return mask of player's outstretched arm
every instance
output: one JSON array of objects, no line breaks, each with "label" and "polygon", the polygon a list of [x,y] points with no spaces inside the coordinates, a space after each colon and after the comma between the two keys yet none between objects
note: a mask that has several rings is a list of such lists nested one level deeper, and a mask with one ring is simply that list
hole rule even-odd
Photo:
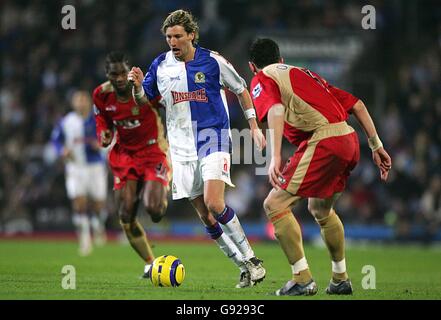
[{"label": "player's outstretched arm", "polygon": [[139,67],[132,67],[131,71],[128,74],[128,80],[133,86],[132,92],[134,99],[138,106],[150,105],[150,102],[146,95],[143,87],[142,84],[144,77],[144,75],[142,71]]},{"label": "player's outstretched arm", "polygon": [[251,135],[256,145],[259,150],[263,150],[266,145],[266,141],[264,136],[256,121],[256,113],[252,103],[252,100],[248,90],[246,88],[243,92],[237,95],[240,104],[244,112],[246,118],[250,126],[251,131]]},{"label": "player's outstretched arm", "polygon": [[391,158],[384,148],[382,143],[378,135],[373,121],[366,107],[362,101],[358,100],[352,108],[352,112],[362,127],[368,139],[369,146],[372,151],[372,155],[374,163],[379,167],[381,180],[386,181],[388,177],[389,172],[392,167],[392,162]]}]

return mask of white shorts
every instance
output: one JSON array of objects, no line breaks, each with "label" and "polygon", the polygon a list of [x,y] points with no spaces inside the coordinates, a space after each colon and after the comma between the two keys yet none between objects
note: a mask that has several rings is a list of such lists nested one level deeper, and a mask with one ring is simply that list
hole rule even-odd
[{"label": "white shorts", "polygon": [[83,164],[85,165],[72,164],[70,163],[66,165],[66,177],[65,175],[67,195],[70,200],[74,199],[81,196],[90,196],[93,200],[102,201],[106,200],[108,182],[107,177],[107,169],[105,163]]},{"label": "white shorts", "polygon": [[176,200],[184,198],[194,199],[203,194],[204,190],[204,182],[210,180],[220,180],[233,187],[230,176],[231,156],[229,153],[223,152],[216,152],[207,156],[201,160],[189,161],[184,162],[178,161],[174,161],[172,164],[173,173],[172,192],[173,200]]}]

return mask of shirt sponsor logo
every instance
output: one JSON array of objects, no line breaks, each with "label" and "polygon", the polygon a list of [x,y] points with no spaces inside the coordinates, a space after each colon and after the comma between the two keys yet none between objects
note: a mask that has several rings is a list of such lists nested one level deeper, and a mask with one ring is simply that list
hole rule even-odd
[{"label": "shirt sponsor logo", "polygon": [[175,76],[177,77],[170,77],[170,81],[180,81],[180,79],[181,81],[180,76]]},{"label": "shirt sponsor logo", "polygon": [[171,91],[173,99],[173,104],[175,104],[186,101],[207,102],[208,102],[208,97],[207,97],[205,89],[201,89],[196,91],[188,92],[181,92]]},{"label": "shirt sponsor logo", "polygon": [[252,91],[253,100],[254,99],[255,99],[259,97],[262,91],[262,87],[260,83],[258,83],[254,88]]},{"label": "shirt sponsor logo", "polygon": [[115,126],[122,126],[124,130],[125,129],[133,129],[138,127],[142,124],[141,123],[139,120],[135,119],[131,120],[114,120],[113,122]]},{"label": "shirt sponsor logo", "polygon": [[111,112],[115,112],[116,111],[116,107],[115,105],[112,105],[105,107],[105,111]]}]

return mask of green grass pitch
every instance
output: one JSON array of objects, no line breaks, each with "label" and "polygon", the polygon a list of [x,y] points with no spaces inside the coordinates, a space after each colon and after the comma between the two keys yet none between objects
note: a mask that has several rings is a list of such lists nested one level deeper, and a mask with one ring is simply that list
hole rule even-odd
[{"label": "green grass pitch", "polygon": [[[310,267],[319,288],[319,293],[312,297],[276,297],[267,294],[282,286],[290,277],[290,269],[277,243],[254,243],[253,247],[258,257],[262,258],[267,271],[267,276],[264,282],[253,288],[239,289],[234,288],[239,276],[238,270],[213,243],[175,242],[154,242],[155,255],[170,254],[179,257],[185,266],[186,276],[184,283],[179,288],[166,288],[154,287],[147,279],[138,279],[143,269],[143,264],[128,245],[111,243],[101,248],[96,248],[92,255],[86,258],[77,256],[77,246],[75,242],[10,241],[0,241],[0,299],[111,299],[176,300],[253,300],[280,299],[284,300],[323,299],[343,300],[350,299],[441,299],[441,252],[439,248],[370,245],[366,246],[348,246],[346,258],[348,269],[355,291],[353,296],[328,296],[323,292],[330,278],[330,263],[326,249],[307,245],[305,249]],[[61,285],[63,276],[62,269],[66,265],[75,266],[76,276],[76,290],[64,290]],[[375,267],[376,289],[365,290],[362,286],[363,274],[362,269],[366,264]]]}]

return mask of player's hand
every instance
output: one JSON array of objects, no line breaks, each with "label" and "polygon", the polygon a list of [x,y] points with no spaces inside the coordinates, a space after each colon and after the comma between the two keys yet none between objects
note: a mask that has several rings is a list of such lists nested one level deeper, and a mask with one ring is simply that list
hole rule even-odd
[{"label": "player's hand", "polygon": [[258,128],[252,128],[251,131],[251,135],[259,151],[262,151],[266,146],[266,141],[265,137],[262,132],[260,128],[256,127]]},{"label": "player's hand", "polygon": [[141,86],[144,78],[144,75],[141,69],[137,67],[132,67],[131,71],[128,74],[128,80],[131,84],[132,83],[135,88],[136,89],[140,89]]},{"label": "player's hand", "polygon": [[110,145],[112,141],[113,137],[113,135],[111,131],[107,129],[108,130],[105,130],[101,131],[101,146],[105,148],[106,147]]},{"label": "player's hand", "polygon": [[97,140],[95,139],[93,140],[89,143],[92,149],[96,151],[99,151],[101,147],[101,146]]},{"label": "player's hand", "polygon": [[268,171],[269,181],[273,187],[277,190],[279,190],[282,185],[282,182],[284,179],[280,172],[281,162],[281,156],[274,156],[276,157],[272,157],[270,165]]},{"label": "player's hand", "polygon": [[379,167],[380,171],[380,176],[382,181],[386,181],[388,177],[389,171],[391,170],[392,166],[392,162],[391,158],[384,148],[380,148],[372,153],[374,163]]},{"label": "player's hand", "polygon": [[61,154],[63,161],[64,161],[67,162],[65,161],[73,160],[73,154],[71,149],[67,148],[63,148],[62,152],[62,156]]},{"label": "player's hand", "polygon": [[259,151],[262,151],[266,146],[266,141],[265,137],[262,132],[257,123],[255,119],[250,119],[249,121],[251,133],[251,136],[257,147]]}]

